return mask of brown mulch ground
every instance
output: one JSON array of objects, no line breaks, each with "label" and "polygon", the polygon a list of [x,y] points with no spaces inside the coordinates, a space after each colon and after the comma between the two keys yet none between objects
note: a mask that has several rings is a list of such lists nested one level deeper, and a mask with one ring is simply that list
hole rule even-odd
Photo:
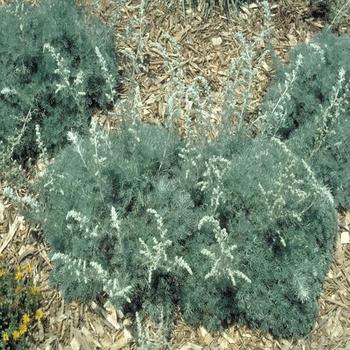
[{"label": "brown mulch ground", "polygon": [[[227,77],[226,73],[230,60],[240,54],[241,49],[233,33],[242,32],[247,39],[253,39],[262,29],[262,11],[255,3],[244,8],[239,15],[227,22],[218,11],[207,19],[195,12],[185,15],[177,8],[166,9],[162,0],[152,0],[144,19],[144,70],[136,74],[136,80],[139,85],[142,104],[142,116],[146,121],[154,122],[165,119],[165,105],[168,93],[166,88],[170,77],[164,68],[164,60],[153,44],[157,42],[167,48],[170,58],[174,57],[174,48],[161,34],[168,33],[173,36],[181,50],[185,75],[188,82],[198,75],[205,77],[209,82],[214,94],[219,94]],[[131,333],[132,320],[108,304],[103,308],[94,304],[87,306],[74,302],[65,302],[58,291],[48,286],[48,277],[51,267],[47,253],[49,249],[35,227],[29,227],[17,213],[14,207],[0,197],[0,253],[5,255],[10,263],[31,263],[34,268],[34,281],[43,291],[44,319],[31,331],[37,343],[32,349],[70,349],[74,350],[105,349],[115,350],[136,348]],[[313,330],[306,338],[294,343],[287,340],[276,340],[270,335],[242,327],[232,326],[223,333],[209,334],[204,328],[194,329],[186,325],[179,315],[171,341],[172,349],[192,350],[209,349],[300,349],[327,350],[332,349],[343,350],[350,349],[350,244],[349,240],[350,226],[350,211],[340,214],[339,233],[333,263],[327,277],[320,301],[320,313]],[[277,0],[272,7],[273,33],[272,46],[281,58],[286,59],[288,50],[299,43],[310,40],[325,24],[324,19],[313,16],[306,0]],[[124,32],[130,18],[137,18],[140,1],[131,0],[121,9],[122,15],[115,28],[117,46],[121,53],[121,74],[131,68],[126,53],[137,45],[131,36],[126,37]],[[267,85],[273,74],[271,56],[257,63],[258,74],[254,82],[254,95],[248,110],[254,115],[257,111]],[[85,0],[86,4],[105,21],[110,23],[116,4],[111,0],[101,0],[98,8],[94,8],[91,1]],[[122,83],[121,95],[127,95],[130,83],[126,78]],[[216,106],[213,113],[220,114],[220,107]],[[345,26],[341,31],[346,31],[350,26]],[[134,31],[139,28],[134,24]]]}]

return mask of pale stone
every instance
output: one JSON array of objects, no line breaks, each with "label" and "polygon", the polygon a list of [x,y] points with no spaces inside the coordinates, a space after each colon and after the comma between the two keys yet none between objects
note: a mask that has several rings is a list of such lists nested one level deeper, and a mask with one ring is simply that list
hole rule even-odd
[{"label": "pale stone", "polygon": [[219,46],[222,44],[222,40],[221,37],[216,37],[212,38],[212,44],[215,46]]},{"label": "pale stone", "polygon": [[349,232],[345,231],[341,233],[341,244],[346,244],[350,242],[350,236]]}]

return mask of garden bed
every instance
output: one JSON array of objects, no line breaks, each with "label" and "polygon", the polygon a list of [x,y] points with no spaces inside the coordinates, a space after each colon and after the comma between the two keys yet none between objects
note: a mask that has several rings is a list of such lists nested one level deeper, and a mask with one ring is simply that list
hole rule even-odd
[{"label": "garden bed", "polygon": [[[180,8],[168,8],[160,1],[151,2],[140,23],[139,1],[130,1],[122,7],[120,19],[114,28],[117,48],[122,53],[119,67],[121,76],[125,77],[121,82],[118,93],[121,101],[139,92],[139,114],[144,121],[155,124],[165,120],[167,115],[167,103],[172,87],[171,71],[164,67],[165,57],[175,66],[178,62],[176,47],[161,34],[167,32],[173,37],[181,51],[183,73],[183,82],[188,84],[199,74],[205,77],[210,83],[214,95],[219,97],[225,85],[230,60],[242,53],[239,41],[231,33],[242,32],[247,40],[254,40],[262,30],[263,16],[261,9],[255,4],[244,7],[239,15],[227,22],[219,12],[205,20],[199,13],[187,13],[186,18]],[[48,276],[52,268],[48,254],[50,249],[41,236],[39,227],[30,226],[20,217],[11,203],[1,197],[0,214],[1,252],[10,263],[30,263],[33,267],[34,283],[42,288],[44,317],[30,330],[36,342],[29,348],[78,349],[118,349],[137,348],[131,331],[132,323],[130,317],[107,303],[105,311],[95,303],[84,305],[77,302],[66,302],[58,291],[48,285]],[[297,341],[275,339],[269,334],[234,325],[222,332],[210,333],[203,327],[196,329],[187,325],[178,313],[174,330],[169,341],[169,348],[176,349],[328,349],[334,347],[346,350],[349,346],[349,298],[350,282],[348,278],[350,267],[348,261],[350,254],[349,247],[350,211],[339,212],[339,232],[332,266],[327,276],[320,302],[320,314],[312,331],[305,339]],[[285,1],[271,6],[273,28],[271,41],[273,47],[281,58],[286,60],[288,50],[300,43],[309,41],[326,23],[324,18],[314,18],[306,1],[294,2]],[[271,56],[253,62],[258,72],[252,83],[252,98],[247,110],[253,123],[268,83],[273,75]],[[97,8],[87,0],[87,6],[107,23],[112,23],[117,4],[112,1],[101,1]],[[110,117],[101,112],[93,117],[107,129],[113,129],[116,125]],[[214,126],[220,117],[220,102],[214,99],[211,119]],[[156,337],[159,330],[150,323],[143,326]],[[129,19],[134,19],[129,35],[124,32]],[[137,70],[129,52],[133,52],[141,67]],[[161,43],[167,50],[167,56],[153,43]],[[237,100],[241,97],[243,86],[237,89]],[[348,32],[350,26],[344,25],[339,31]],[[257,45],[257,52],[261,53],[266,47]],[[179,127],[186,134],[186,126],[180,123]],[[37,174],[42,170],[39,163],[36,167]],[[31,174],[30,182],[38,175]],[[135,90],[135,81],[140,89]]]}]

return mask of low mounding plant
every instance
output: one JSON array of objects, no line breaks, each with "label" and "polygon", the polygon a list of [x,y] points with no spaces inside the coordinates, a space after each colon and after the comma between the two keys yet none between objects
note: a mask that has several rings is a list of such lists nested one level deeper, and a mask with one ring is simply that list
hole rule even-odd
[{"label": "low mounding plant", "polygon": [[0,149],[3,158],[14,159],[24,162],[31,157],[36,157],[39,152],[36,141],[36,125],[39,125],[43,144],[48,152],[55,151],[65,143],[67,132],[72,129],[81,132],[87,131],[93,110],[97,108],[105,108],[112,104],[115,93],[115,80],[109,72],[116,71],[116,56],[111,33],[108,28],[95,18],[88,18],[74,0],[42,0],[38,6],[33,7],[21,1],[0,7]]},{"label": "low mounding plant", "polygon": [[216,329],[232,320],[236,320],[271,331],[275,336],[296,337],[304,335],[311,329],[317,312],[317,300],[330,259],[337,226],[337,220],[332,198],[327,190],[318,183],[307,164],[298,158],[278,138],[271,141],[254,140],[240,140],[234,138],[220,141],[220,146],[213,144],[209,153],[213,152],[209,159],[205,156],[206,161],[205,172],[194,182],[191,193],[195,205],[206,209],[206,214],[198,224],[198,231],[188,243],[191,247],[191,257],[184,256],[193,270],[193,275],[188,276],[181,290],[180,305],[186,320],[196,325],[203,324],[210,329]]},{"label": "low mounding plant", "polygon": [[350,96],[349,92],[350,72],[350,63],[348,56],[350,49],[350,36],[338,36],[323,31],[310,43],[299,46],[291,51],[289,57],[289,65],[280,65],[275,79],[266,96],[263,109],[265,119],[264,134],[270,136],[275,136],[286,142],[289,147],[309,164],[319,179],[330,188],[338,207],[350,208],[350,148]]},{"label": "low mounding plant", "polygon": [[200,324],[210,329],[218,329],[233,319],[268,329],[278,336],[300,336],[306,334],[312,326],[317,309],[317,299],[329,261],[337,220],[331,195],[316,180],[306,163],[297,158],[285,145],[276,139],[270,142],[249,140],[243,136],[224,137],[215,141],[198,145],[181,141],[173,130],[139,123],[124,122],[118,135],[108,135],[93,124],[88,138],[80,138],[74,133],[68,134],[72,144],[59,154],[36,185],[37,203],[32,202],[31,219],[41,225],[51,248],[53,265],[52,282],[60,288],[65,297],[88,301],[105,292],[114,304],[125,311],[140,312],[158,318],[160,305],[168,320],[178,304],[187,322]]},{"label": "low mounding plant", "polygon": [[[184,240],[187,234],[185,220],[191,202],[189,197],[176,190],[177,183],[173,176],[180,159],[178,155],[181,149],[181,142],[170,133],[159,127],[145,125],[141,128],[130,125],[122,127],[122,132],[117,136],[110,137],[98,130],[94,124],[89,138],[81,139],[74,133],[69,134],[72,145],[63,151],[57,158],[38,186],[40,209],[39,213],[45,214],[45,220],[39,220],[54,252],[52,258],[56,268],[52,278],[60,287],[65,297],[91,300],[104,290],[119,305],[124,304],[132,299],[143,301],[148,298],[152,298],[152,292],[159,296],[166,291],[154,289],[160,274],[170,275],[169,271],[176,270],[176,266],[182,264],[181,256],[175,257],[178,249],[170,248],[172,240]],[[166,232],[159,215],[166,219],[171,218],[173,229]],[[167,254],[170,250],[173,255],[167,259]]]}]

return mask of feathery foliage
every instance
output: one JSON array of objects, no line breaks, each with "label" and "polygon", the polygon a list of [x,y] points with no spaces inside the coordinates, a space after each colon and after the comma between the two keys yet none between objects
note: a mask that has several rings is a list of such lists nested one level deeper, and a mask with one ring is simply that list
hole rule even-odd
[{"label": "feathery foliage", "polygon": [[316,180],[306,163],[300,160],[280,141],[254,141],[243,136],[227,136],[205,144],[185,143],[171,130],[139,123],[124,122],[118,135],[108,135],[93,124],[88,138],[80,138],[74,133],[69,134],[71,145],[58,155],[36,187],[39,194],[36,202],[31,204],[31,216],[33,221],[40,224],[51,247],[54,266],[52,280],[62,291],[65,297],[89,301],[105,291],[117,307],[155,317],[160,304],[170,318],[178,304],[187,322],[215,330],[235,319],[270,330],[279,336],[299,336],[305,334],[312,326],[317,308],[316,302],[328,264],[337,221],[331,196]]},{"label": "feathery foliage", "polygon": [[231,321],[236,320],[271,331],[276,336],[297,337],[307,333],[312,327],[317,311],[317,301],[329,263],[337,226],[337,219],[330,193],[318,183],[307,164],[299,159],[280,141],[240,140],[233,138],[222,142],[218,149],[213,143],[211,153],[216,148],[216,155],[229,159],[231,163],[222,162],[221,167],[210,174],[216,185],[212,186],[204,177],[199,183],[201,187],[191,195],[197,199],[193,202],[206,208],[206,217],[199,222],[199,234],[190,241],[192,257],[187,259],[193,271],[181,291],[180,305],[186,320],[195,325],[204,325],[210,329],[215,329]]},{"label": "feathery foliage", "polygon": [[22,1],[0,7],[0,120],[0,144],[3,162],[12,158],[19,160],[23,163],[31,157],[36,157],[38,153],[35,128],[36,124],[40,126],[42,142],[50,153],[66,143],[66,134],[71,129],[81,132],[87,131],[93,109],[107,107],[113,103],[115,82],[113,77],[108,72],[114,71],[116,66],[116,55],[111,34],[108,28],[95,18],[88,18],[73,0],[56,1],[52,0],[43,0],[38,7],[32,7]]},{"label": "feathery foliage", "polygon": [[[40,225],[51,248],[51,258],[54,268],[50,279],[68,299],[78,299],[86,303],[105,293],[117,307],[135,313],[140,345],[152,349],[167,342],[165,333],[156,341],[141,327],[141,321],[149,316],[165,327],[169,326],[178,305],[188,323],[216,330],[235,320],[270,331],[276,336],[299,337],[308,333],[314,322],[318,306],[317,301],[329,263],[337,225],[333,199],[326,187],[318,182],[308,164],[297,155],[297,132],[308,127],[310,113],[294,114],[302,128],[289,123],[293,109],[284,109],[284,99],[291,100],[289,93],[298,77],[298,70],[302,69],[301,58],[296,54],[297,68],[292,69],[283,90],[276,91],[277,103],[265,104],[264,123],[264,138],[251,139],[246,136],[245,116],[251,93],[243,96],[244,106],[229,108],[230,95],[238,84],[251,87],[253,72],[252,61],[254,45],[250,45],[242,59],[248,66],[242,79],[228,85],[224,95],[224,120],[233,115],[239,122],[234,136],[228,129],[214,141],[207,141],[211,109],[210,89],[205,79],[199,77],[189,86],[181,82],[180,68],[173,71],[174,90],[167,106],[169,121],[166,128],[143,124],[135,119],[139,116],[140,96],[138,88],[133,98],[119,105],[115,101],[114,81],[109,72],[113,60],[101,48],[91,45],[91,50],[97,63],[91,69],[98,68],[105,90],[101,89],[102,103],[98,98],[87,100],[86,85],[77,68],[76,75],[68,76],[73,68],[65,69],[66,55],[50,41],[44,40],[41,47],[50,59],[45,63],[56,68],[53,96],[62,92],[71,98],[69,106],[85,116],[90,107],[110,105],[124,114],[117,134],[109,134],[92,123],[89,132],[82,136],[76,132],[87,129],[70,127],[61,130],[71,144],[60,152],[33,188],[38,198],[18,196],[7,187],[4,194],[26,208],[27,217],[34,223]],[[329,119],[329,109],[337,116],[344,112],[339,106],[343,92],[345,73],[339,69],[333,94],[329,98],[329,105],[320,110],[319,130],[310,155],[318,155],[333,134],[328,132],[337,118]],[[33,129],[37,148],[33,154],[41,155],[52,149],[45,140],[45,122],[35,122]],[[185,121],[188,125],[187,143],[180,139],[171,125],[181,114],[185,110]],[[10,87],[4,86],[1,91],[6,98],[14,94]],[[29,110],[23,124],[30,124],[34,111]],[[195,130],[190,123],[193,113],[196,117]],[[159,308],[163,315],[159,322]],[[234,61],[230,74],[235,70]]]},{"label": "feathery foliage", "polygon": [[308,163],[321,181],[331,189],[337,206],[350,208],[350,154],[348,150],[350,146],[350,110],[349,101],[350,63],[348,56],[350,49],[350,36],[337,36],[331,33],[323,32],[310,43],[299,46],[291,51],[289,57],[290,63],[279,67],[276,77],[266,96],[263,107],[264,135],[280,137],[288,146]]},{"label": "feathery foliage", "polygon": [[[120,300],[130,300],[132,287],[132,295],[143,299],[149,285],[157,285],[160,273],[166,275],[178,265],[186,265],[179,257],[167,255],[176,251],[169,248],[173,239],[181,239],[186,233],[180,218],[180,213],[190,205],[186,197],[182,198],[181,193],[171,196],[174,185],[173,173],[179,160],[180,141],[169,132],[155,126],[131,127],[123,126],[123,131],[117,136],[110,138],[94,124],[88,139],[80,139],[74,132],[69,135],[72,145],[63,151],[57,158],[38,186],[40,209],[38,218],[54,252],[53,258],[56,270],[52,278],[60,287],[66,297],[90,300],[98,295],[102,288],[120,305]],[[173,226],[178,229],[167,232],[154,208],[158,209],[164,219],[177,212],[179,216],[173,216]],[[169,202],[162,202],[162,211],[160,211],[159,198],[164,200],[163,196],[169,196]]]}]

